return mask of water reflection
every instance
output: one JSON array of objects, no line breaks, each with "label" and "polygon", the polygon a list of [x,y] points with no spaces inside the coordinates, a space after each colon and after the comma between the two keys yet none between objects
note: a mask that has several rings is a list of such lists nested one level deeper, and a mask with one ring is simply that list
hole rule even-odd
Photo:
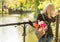
[{"label": "water reflection", "polygon": [[[22,37],[19,37],[17,29],[15,26],[8,26],[4,27],[0,27],[0,42],[22,42]],[[13,23],[18,22],[17,20],[19,19],[16,17],[9,16],[7,17],[0,17],[1,20],[0,21],[1,24],[9,23]]]},{"label": "water reflection", "polygon": [[[22,27],[23,25],[20,26],[21,25],[17,26],[17,25],[16,26],[14,25],[14,26],[6,26],[6,27],[0,27],[0,40],[1,42],[23,42],[23,37],[22,34],[23,34],[23,27]],[[33,18],[33,14],[23,14],[23,15],[19,15],[18,14],[16,15],[17,14],[7,15],[8,16],[0,17],[0,24],[17,23],[17,22],[28,22],[28,20],[32,20],[33,22],[34,18]],[[36,38],[33,32],[32,32],[33,31],[32,28],[28,24],[26,28],[26,33],[27,35],[26,35],[26,42],[35,42],[36,41]],[[31,35],[31,34],[33,34]],[[17,27],[16,27],[17,26]],[[34,36],[34,37],[33,37]],[[33,41],[34,40],[34,41]]]}]

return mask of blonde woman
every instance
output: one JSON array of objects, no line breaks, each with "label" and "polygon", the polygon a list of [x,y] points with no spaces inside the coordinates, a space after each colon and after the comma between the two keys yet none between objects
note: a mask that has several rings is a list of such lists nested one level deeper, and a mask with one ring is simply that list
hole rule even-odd
[{"label": "blonde woman", "polygon": [[[44,7],[44,9],[41,11],[41,13],[38,15],[37,20],[39,20],[42,21],[43,20],[44,21],[44,19],[43,19],[42,14],[44,17],[46,22],[47,21],[48,22],[48,29],[47,29],[46,34],[44,34],[41,38],[38,39],[38,42],[52,42],[52,39],[53,39],[53,33],[50,24],[51,24],[51,22],[55,22],[55,17],[58,15],[58,12],[55,10],[54,5],[52,3],[49,3]],[[31,21],[29,21],[31,26],[33,26],[33,23]],[[47,34],[47,35],[46,35]],[[45,41],[44,41],[45,40]]]},{"label": "blonde woman", "polygon": [[[58,13],[55,9],[54,5],[52,3],[48,3],[44,8],[41,13],[44,17],[45,19],[48,23],[48,31],[47,29],[46,34],[47,32],[46,39],[44,34],[44,36],[41,37],[43,38],[40,38],[38,42],[43,42],[44,40],[44,38],[46,42],[52,42],[53,37],[53,33],[50,25],[52,23],[50,22],[55,22],[55,18],[58,14]],[[37,20],[38,19],[39,20],[43,20],[43,19],[39,13]]]}]

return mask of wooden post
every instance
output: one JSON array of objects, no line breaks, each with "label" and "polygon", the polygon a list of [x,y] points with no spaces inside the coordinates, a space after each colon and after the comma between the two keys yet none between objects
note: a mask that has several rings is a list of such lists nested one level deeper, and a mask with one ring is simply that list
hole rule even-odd
[{"label": "wooden post", "polygon": [[56,35],[55,39],[55,42],[58,42],[58,36],[59,24],[59,14],[56,18],[56,32],[55,37]]},{"label": "wooden post", "polygon": [[7,26],[18,25],[24,24],[23,31],[23,42],[25,42],[26,30],[26,24],[29,24],[29,22],[23,22],[21,23],[15,23],[5,24],[1,24],[0,27]]},{"label": "wooden post", "polygon": [[4,7],[3,9],[4,1],[5,0],[2,0],[2,18],[3,16]]}]

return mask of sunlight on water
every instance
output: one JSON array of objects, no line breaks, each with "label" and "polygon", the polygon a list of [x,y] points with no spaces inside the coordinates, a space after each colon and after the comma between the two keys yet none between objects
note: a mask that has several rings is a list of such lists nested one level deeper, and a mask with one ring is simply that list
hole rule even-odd
[{"label": "sunlight on water", "polygon": [[[18,33],[17,28],[14,26],[7,26],[5,27],[0,27],[0,42],[22,42],[22,36],[19,36]],[[17,20],[19,19],[15,17],[2,17],[4,18],[0,18],[0,24],[4,24],[7,23],[5,24],[9,23],[13,23],[18,22]]]}]

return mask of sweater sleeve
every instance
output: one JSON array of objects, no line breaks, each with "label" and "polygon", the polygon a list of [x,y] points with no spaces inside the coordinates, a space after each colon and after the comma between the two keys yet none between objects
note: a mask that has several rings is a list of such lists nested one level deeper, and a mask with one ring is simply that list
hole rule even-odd
[{"label": "sweater sleeve", "polygon": [[54,22],[55,22],[56,18],[58,15],[54,17],[52,17],[51,21]]},{"label": "sweater sleeve", "polygon": [[51,21],[54,22],[55,22],[56,18],[52,17]]}]

